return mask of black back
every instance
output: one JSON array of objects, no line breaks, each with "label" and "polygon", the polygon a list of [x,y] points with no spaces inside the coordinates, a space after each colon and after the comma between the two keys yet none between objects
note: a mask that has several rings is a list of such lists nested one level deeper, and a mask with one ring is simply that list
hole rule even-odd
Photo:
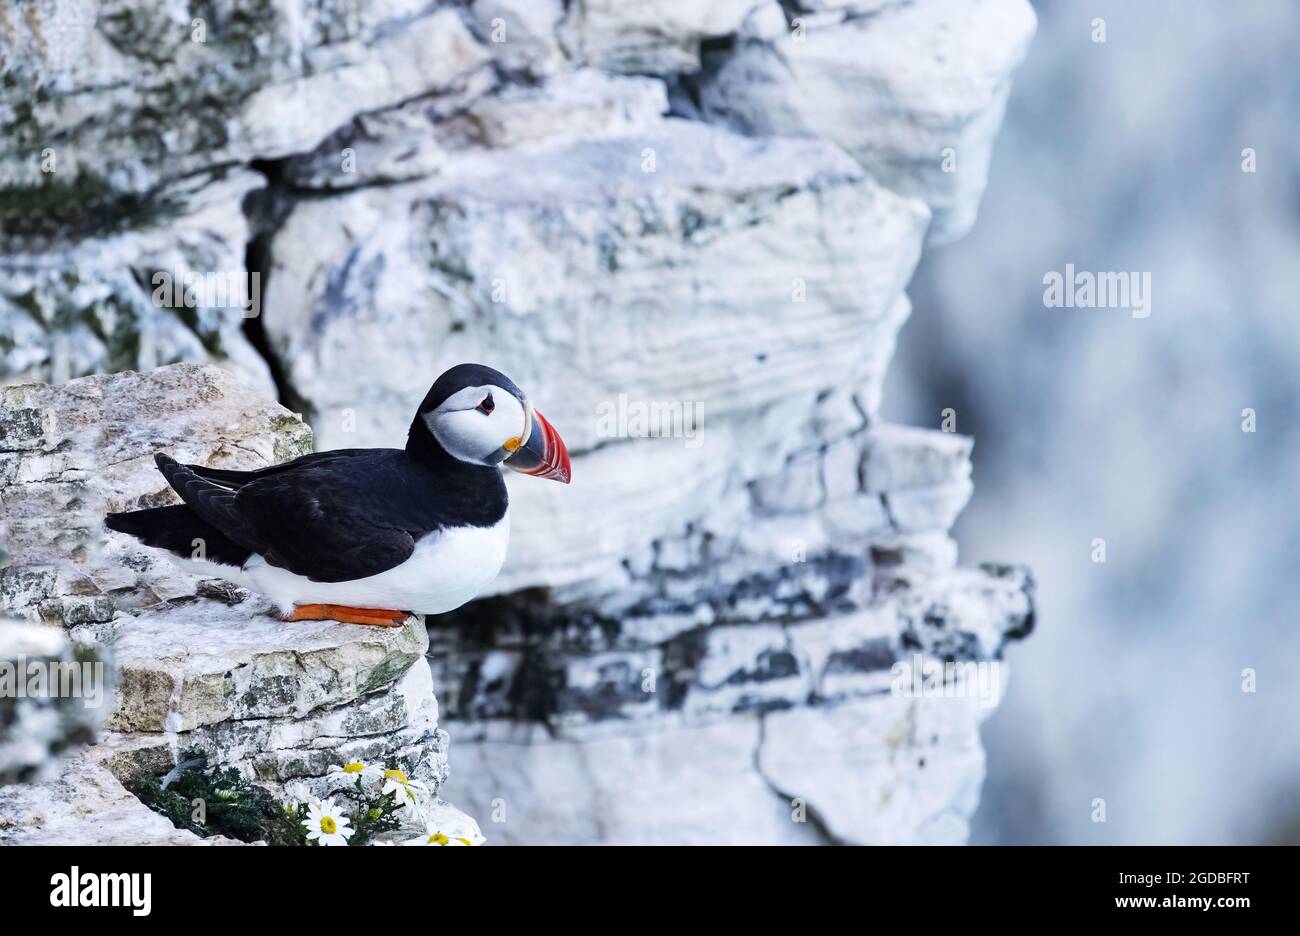
[{"label": "black back", "polygon": [[407,560],[422,537],[451,526],[494,526],[504,515],[507,505],[506,488],[497,468],[467,464],[447,454],[429,435],[430,445],[418,445],[416,452],[391,449],[354,449],[313,454],[258,471],[242,472],[182,465],[160,453],[155,459],[169,483],[196,514],[231,540],[263,556],[268,563],[320,582],[346,581],[378,574]]}]

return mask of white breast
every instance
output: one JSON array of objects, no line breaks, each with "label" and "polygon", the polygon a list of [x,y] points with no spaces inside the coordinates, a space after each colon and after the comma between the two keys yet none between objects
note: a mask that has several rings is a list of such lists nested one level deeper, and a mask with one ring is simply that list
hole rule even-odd
[{"label": "white breast", "polygon": [[482,592],[496,577],[505,559],[509,537],[509,511],[494,527],[454,527],[422,538],[406,562],[376,575],[345,582],[318,582],[266,563],[259,554],[246,562],[240,581],[276,602],[286,613],[296,604],[335,604],[353,607],[412,611],[423,614],[437,614],[456,609]]}]

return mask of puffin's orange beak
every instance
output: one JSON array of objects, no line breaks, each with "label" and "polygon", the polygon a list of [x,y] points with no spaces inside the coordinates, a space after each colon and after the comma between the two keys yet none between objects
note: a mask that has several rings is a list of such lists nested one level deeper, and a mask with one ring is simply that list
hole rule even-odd
[{"label": "puffin's orange beak", "polygon": [[511,469],[533,476],[569,483],[571,476],[570,458],[565,445],[559,434],[540,412],[530,407],[531,427],[526,440],[503,463]]}]

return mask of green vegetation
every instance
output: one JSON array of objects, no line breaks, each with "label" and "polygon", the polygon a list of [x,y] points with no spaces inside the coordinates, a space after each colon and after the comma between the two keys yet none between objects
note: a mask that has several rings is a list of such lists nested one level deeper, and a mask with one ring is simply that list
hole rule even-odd
[{"label": "green vegetation", "polygon": [[144,772],[125,785],[147,806],[166,817],[178,828],[188,830],[202,837],[219,834],[245,842],[265,841],[274,845],[306,845],[306,831],[300,822],[306,815],[306,805],[290,809],[276,801],[270,794],[247,781],[233,768],[208,768],[193,766],[180,771],[178,776],[164,788],[164,779]]},{"label": "green vegetation", "polygon": [[[245,842],[265,841],[268,845],[301,846],[310,844],[306,822],[310,822],[310,803],[280,803],[269,793],[245,779],[234,767],[206,768],[202,754],[187,752],[181,759],[181,768],[161,777],[143,771],[124,785],[146,805],[171,821],[173,825],[202,837],[222,835]],[[350,826],[348,845],[372,844],[376,836],[398,830],[404,801],[382,792],[379,784],[364,784],[362,772],[356,772],[354,780],[330,795],[332,800],[338,800]]]}]

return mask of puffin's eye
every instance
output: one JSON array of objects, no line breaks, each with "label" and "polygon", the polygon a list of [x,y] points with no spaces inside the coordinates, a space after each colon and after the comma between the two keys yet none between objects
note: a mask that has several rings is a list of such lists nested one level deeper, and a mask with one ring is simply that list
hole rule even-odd
[{"label": "puffin's eye", "polygon": [[494,411],[495,405],[492,395],[489,393],[478,405],[476,409],[485,414],[490,414]]}]

